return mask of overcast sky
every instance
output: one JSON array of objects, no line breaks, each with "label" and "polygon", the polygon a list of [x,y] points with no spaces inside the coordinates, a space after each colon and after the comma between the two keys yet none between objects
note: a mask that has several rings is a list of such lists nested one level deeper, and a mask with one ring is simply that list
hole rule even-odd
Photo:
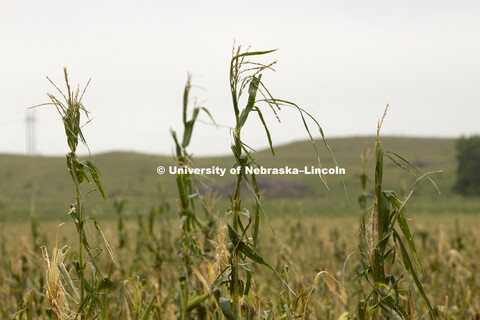
[{"label": "overcast sky", "polygon": [[[228,85],[228,74],[233,42],[255,50],[280,49],[267,59],[278,60],[275,73],[264,74],[263,79],[275,97],[295,101],[318,119],[328,137],[375,134],[377,121],[388,102],[391,106],[383,130],[384,135],[454,137],[480,133],[480,1],[228,1],[36,1],[0,1],[0,153],[26,153],[25,120],[27,107],[48,101],[46,92],[56,93],[44,76],[48,76],[63,88],[63,67],[68,67],[71,83],[83,85],[92,78],[83,101],[93,120],[83,129],[93,153],[116,150],[127,150],[159,154],[172,154],[171,128],[181,131],[181,107],[183,87],[189,72],[193,74],[194,95],[207,106],[218,123],[233,126],[233,114]],[[44,155],[62,155],[68,151],[60,118],[53,107],[36,108],[36,133],[37,153]],[[199,123],[195,130],[190,150],[199,155],[229,153],[230,130]],[[307,138],[297,113],[282,110],[279,125],[269,110],[265,110],[275,143],[279,144]],[[260,148],[268,145],[259,121],[252,118],[243,135],[249,145]]]}]

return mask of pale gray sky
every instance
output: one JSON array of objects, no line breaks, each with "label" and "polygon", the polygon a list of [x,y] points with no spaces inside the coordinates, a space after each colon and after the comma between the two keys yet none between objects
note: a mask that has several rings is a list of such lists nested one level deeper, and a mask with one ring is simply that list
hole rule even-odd
[{"label": "pale gray sky", "polygon": [[[386,103],[392,105],[382,131],[386,135],[453,137],[480,133],[480,2],[476,1],[239,1],[49,1],[0,1],[0,153],[25,153],[25,119],[27,107],[47,101],[46,92],[55,92],[44,76],[63,86],[62,67],[68,67],[71,82],[84,84],[91,77],[92,81],[83,101],[93,119],[84,131],[92,151],[129,150],[141,152],[172,154],[171,128],[181,130],[181,104],[183,88],[188,71],[193,74],[193,84],[201,87],[192,91],[210,110],[219,124],[233,125],[233,116],[228,85],[228,69],[233,41],[256,50],[280,49],[269,58],[278,60],[277,72],[265,75],[263,79],[276,97],[297,102],[317,118],[328,137],[356,135],[373,135]],[[60,119],[51,106],[37,109],[37,149],[40,154],[66,154],[67,148]],[[198,124],[190,150],[199,155],[229,153],[229,130]],[[307,137],[295,112],[280,112],[281,124],[266,110],[275,144],[280,144]],[[265,147],[268,143],[256,119],[245,129],[245,138],[252,146]]]}]

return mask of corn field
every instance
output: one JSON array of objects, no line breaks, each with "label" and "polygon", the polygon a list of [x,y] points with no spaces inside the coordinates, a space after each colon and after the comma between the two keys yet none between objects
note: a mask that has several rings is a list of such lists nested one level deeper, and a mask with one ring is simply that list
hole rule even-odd
[{"label": "corn field", "polygon": [[[42,220],[32,214],[29,222],[0,221],[0,319],[229,319],[480,319],[480,281],[476,276],[480,253],[480,236],[475,215],[419,215],[412,219],[408,210],[417,183],[429,183],[436,192],[440,192],[432,172],[424,172],[412,162],[396,152],[383,150],[381,130],[383,122],[388,120],[388,105],[378,123],[374,148],[365,150],[357,159],[363,173],[358,177],[358,210],[345,217],[318,216],[300,219],[292,212],[269,212],[260,183],[261,178],[246,169],[262,165],[256,158],[255,141],[244,141],[244,132],[253,117],[263,128],[272,158],[277,154],[269,128],[267,112],[280,122],[284,108],[298,111],[298,120],[311,144],[311,152],[318,168],[322,168],[321,151],[334,165],[338,163],[319,122],[305,109],[293,102],[274,96],[263,81],[263,75],[274,70],[276,61],[265,63],[255,59],[269,56],[275,51],[252,51],[234,47],[229,70],[229,81],[233,126],[230,130],[232,168],[238,168],[224,201],[229,207],[220,209],[215,204],[219,196],[209,189],[202,176],[183,171],[176,174],[174,185],[162,186],[176,191],[175,199],[166,198],[161,190],[148,215],[137,214],[123,198],[110,199],[103,206],[113,207],[115,219],[98,219],[88,206],[90,194],[97,193],[106,200],[108,185],[102,180],[101,169],[93,160],[82,160],[77,151],[79,144],[89,148],[83,132],[90,113],[81,101],[88,88],[72,88],[65,68],[65,90],[49,79],[56,93],[48,95],[50,102],[38,106],[56,108],[63,124],[67,143],[65,164],[71,181],[71,201],[59,215],[68,215],[69,221],[62,224]],[[174,128],[171,132],[175,163],[178,168],[195,168],[196,160],[189,150],[202,115],[212,125],[217,125],[214,114],[207,107],[191,103],[192,79],[188,76],[180,109],[183,128]],[[413,183],[400,192],[386,189],[383,178],[392,165],[414,179]],[[329,189],[328,178],[319,174],[320,187]]]}]

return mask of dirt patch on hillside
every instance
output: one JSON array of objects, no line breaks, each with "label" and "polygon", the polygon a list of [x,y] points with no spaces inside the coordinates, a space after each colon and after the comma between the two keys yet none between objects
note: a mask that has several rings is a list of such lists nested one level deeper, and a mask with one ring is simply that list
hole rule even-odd
[{"label": "dirt patch on hillside", "polygon": [[[296,181],[278,179],[262,178],[257,178],[257,181],[261,196],[268,198],[301,198],[306,197],[310,194],[310,190],[304,183]],[[215,182],[201,188],[200,191],[203,195],[207,189],[221,197],[228,197],[229,194],[234,192],[235,182],[234,181],[227,183]],[[245,182],[242,182],[242,191],[241,193],[242,197],[251,197],[251,194]]]}]

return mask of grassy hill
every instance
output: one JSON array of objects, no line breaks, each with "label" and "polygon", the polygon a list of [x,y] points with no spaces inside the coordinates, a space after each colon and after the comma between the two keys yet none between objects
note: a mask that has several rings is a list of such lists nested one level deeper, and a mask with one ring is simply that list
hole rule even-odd
[{"label": "grassy hill", "polygon": [[[360,156],[366,148],[374,149],[374,137],[330,138],[328,142],[340,167],[347,169],[344,176],[327,176],[328,189],[316,175],[262,175],[258,177],[263,193],[267,210],[277,216],[293,214],[300,215],[348,215],[357,214],[359,210],[356,201],[359,190],[359,176],[362,171]],[[1,215],[7,219],[25,219],[33,212],[42,219],[67,219],[68,204],[74,201],[74,189],[70,181],[63,157],[34,157],[0,154],[0,200],[3,205]],[[113,215],[113,201],[118,198],[127,199],[127,211],[132,215],[148,213],[152,206],[165,201],[170,203],[174,212],[176,189],[174,176],[169,174],[157,175],[156,168],[160,165],[167,167],[175,164],[172,157],[123,152],[114,152],[95,155],[94,159],[103,176],[103,184],[109,201],[105,202],[95,193],[88,195],[88,210],[98,217],[108,217]],[[410,212],[461,213],[480,212],[480,202],[477,198],[464,199],[452,193],[456,167],[454,139],[385,137],[381,139],[385,150],[393,151],[407,158],[424,172],[441,170],[445,172],[432,175],[443,194],[438,194],[430,183],[425,178],[417,184],[409,208]],[[315,153],[310,142],[300,141],[275,148],[277,156],[273,157],[268,149],[255,153],[259,164],[265,167],[275,168],[288,166],[294,168],[316,165]],[[386,160],[385,185],[401,194],[407,193],[415,178]],[[227,173],[224,177],[210,176],[203,182],[220,195],[216,207],[220,215],[227,206],[226,196],[233,188],[233,176]],[[233,164],[232,156],[208,158],[196,158],[196,167],[207,167],[216,166],[229,169]],[[334,163],[322,143],[317,141],[323,167],[333,167]],[[373,180],[373,160],[366,169]],[[91,186],[84,186],[84,191],[95,188]]]}]

